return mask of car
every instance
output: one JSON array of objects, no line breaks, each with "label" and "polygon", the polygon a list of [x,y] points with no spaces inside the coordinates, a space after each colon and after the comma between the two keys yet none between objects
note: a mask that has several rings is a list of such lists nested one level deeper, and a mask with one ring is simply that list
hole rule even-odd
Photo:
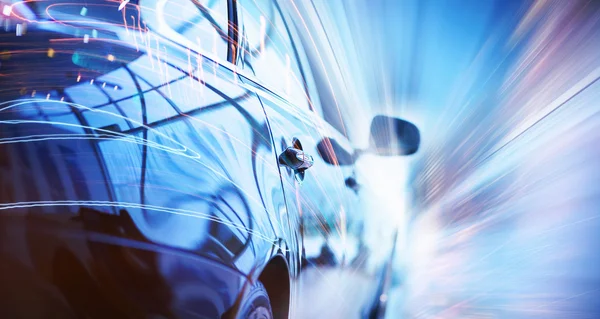
[{"label": "car", "polygon": [[411,122],[381,115],[374,118],[371,127],[371,147],[363,151],[352,148],[337,109],[328,102],[317,48],[309,44],[297,22],[291,19],[289,4],[276,0],[219,0],[41,1],[9,2],[1,0],[4,29],[0,39],[0,204],[0,314],[12,318],[68,317],[109,318],[289,318],[298,305],[299,279],[306,270],[317,267],[355,267],[371,274],[375,287],[366,313],[377,313],[392,259],[367,263],[368,249],[361,242],[366,214],[360,207],[360,184],[353,175],[354,163],[361,154],[409,155],[418,151],[419,131]]}]

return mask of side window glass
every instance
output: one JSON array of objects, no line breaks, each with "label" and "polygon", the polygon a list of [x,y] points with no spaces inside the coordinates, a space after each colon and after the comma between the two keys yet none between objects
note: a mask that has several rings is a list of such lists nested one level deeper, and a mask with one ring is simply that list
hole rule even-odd
[{"label": "side window glass", "polygon": [[[298,57],[298,62],[299,66],[302,71],[304,79],[310,100],[309,106],[310,110],[318,114],[323,119],[322,107],[319,98],[319,96],[313,72],[312,73],[311,66],[309,60],[308,53],[305,49],[301,41],[297,39],[294,43]],[[295,38],[300,39],[299,35],[293,25],[288,25],[291,32]]]},{"label": "side window glass", "polygon": [[309,109],[305,88],[305,83],[299,66],[294,48],[295,44],[290,37],[280,9],[273,0],[246,0],[238,2],[238,9],[241,13],[243,18],[244,66],[252,70],[259,81],[268,88],[286,97],[296,105]]},{"label": "side window glass", "polygon": [[149,30],[160,34],[179,43],[189,47],[199,49],[203,52],[209,52],[221,60],[226,60],[229,40],[228,35],[228,0],[141,0],[142,18]]}]

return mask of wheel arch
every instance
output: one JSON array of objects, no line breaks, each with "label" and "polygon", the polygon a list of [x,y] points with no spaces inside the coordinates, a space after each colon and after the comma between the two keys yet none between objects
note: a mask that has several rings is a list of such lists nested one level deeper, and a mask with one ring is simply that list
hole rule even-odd
[{"label": "wheel arch", "polygon": [[291,293],[291,281],[288,263],[283,255],[277,254],[269,261],[262,271],[258,278],[265,288],[270,300],[274,318],[277,319],[287,319],[289,316],[289,309]]}]

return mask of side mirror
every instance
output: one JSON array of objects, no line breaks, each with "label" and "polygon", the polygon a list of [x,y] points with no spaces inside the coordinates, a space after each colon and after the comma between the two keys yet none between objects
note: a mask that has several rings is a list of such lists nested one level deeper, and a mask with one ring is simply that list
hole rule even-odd
[{"label": "side mirror", "polygon": [[409,155],[416,153],[418,151],[420,143],[420,134],[419,130],[413,123],[397,118],[379,115],[371,121],[371,136],[370,151],[376,154],[384,156]]},{"label": "side mirror", "polygon": [[379,115],[372,120],[370,130],[370,147],[366,150],[356,150],[352,154],[348,152],[335,140],[327,137],[323,138],[317,145],[317,149],[320,156],[328,164],[341,166],[353,164],[360,155],[366,153],[371,153],[383,156],[392,156],[411,155],[418,151],[420,143],[420,134],[419,130],[413,123],[397,118]]}]

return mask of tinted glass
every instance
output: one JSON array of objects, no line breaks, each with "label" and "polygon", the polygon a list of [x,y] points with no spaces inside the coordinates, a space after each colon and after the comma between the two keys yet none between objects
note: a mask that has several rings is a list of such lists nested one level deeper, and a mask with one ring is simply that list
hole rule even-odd
[{"label": "tinted glass", "polygon": [[140,4],[141,8],[141,15],[145,25],[150,31],[158,33],[187,47],[210,53],[220,59],[226,60],[229,40],[228,35],[228,7],[227,0],[142,0]]},{"label": "tinted glass", "polygon": [[305,88],[305,82],[297,59],[296,44],[292,41],[288,27],[285,22],[280,7],[273,0],[246,0],[238,2],[238,8],[243,16],[244,48],[244,63],[266,87],[286,97],[295,105],[309,109],[308,101]]}]

